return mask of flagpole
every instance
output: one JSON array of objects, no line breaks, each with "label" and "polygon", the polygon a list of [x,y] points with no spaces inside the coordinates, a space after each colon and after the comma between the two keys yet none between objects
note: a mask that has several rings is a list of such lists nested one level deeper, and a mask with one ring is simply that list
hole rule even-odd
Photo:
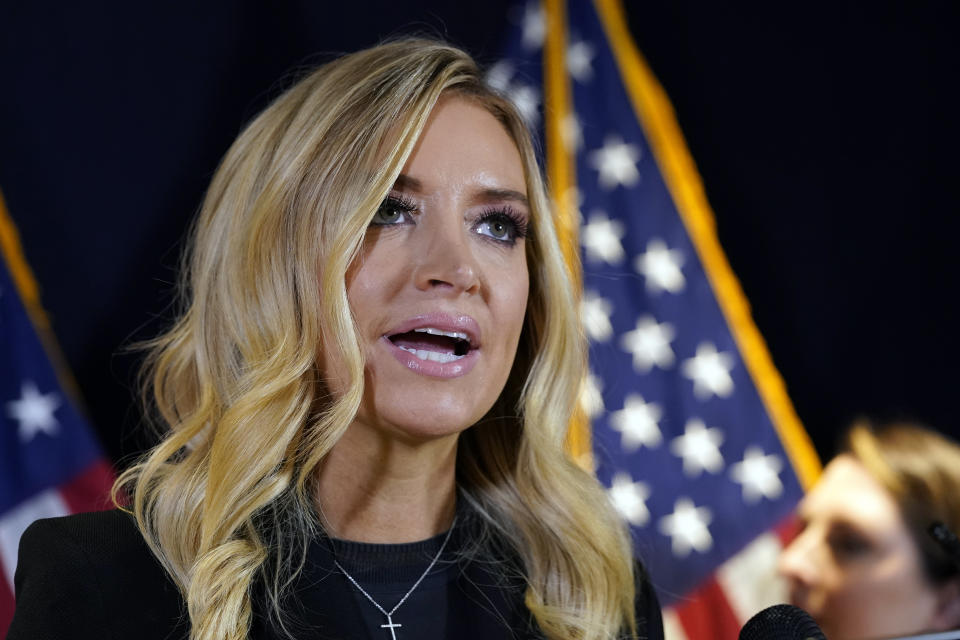
[{"label": "flagpole", "polygon": [[[568,44],[565,0],[544,0],[546,35],[544,46],[544,108],[546,148],[546,168],[549,188],[555,208],[556,226],[562,251],[579,299],[582,295],[582,275],[579,256],[578,219],[575,159],[572,150],[566,142],[564,128],[570,122],[572,93],[566,66],[566,52]],[[569,426],[566,443],[568,450],[579,465],[593,471],[590,425],[585,411],[579,404]]]},{"label": "flagpole", "polygon": [[706,197],[701,180],[666,95],[632,41],[619,0],[594,0],[637,117],[642,123],[665,181],[705,271],[728,326],[739,348],[742,358],[803,487],[808,490],[820,475],[822,464],[790,400],[783,380],[773,363],[765,343],[753,321],[746,298],[719,244],[714,217]]},{"label": "flagpole", "polygon": [[5,262],[24,308],[61,385],[78,407],[83,407],[82,398],[77,384],[54,336],[48,316],[41,303],[39,286],[25,257],[17,228],[7,208],[2,191],[0,191],[0,259]]}]

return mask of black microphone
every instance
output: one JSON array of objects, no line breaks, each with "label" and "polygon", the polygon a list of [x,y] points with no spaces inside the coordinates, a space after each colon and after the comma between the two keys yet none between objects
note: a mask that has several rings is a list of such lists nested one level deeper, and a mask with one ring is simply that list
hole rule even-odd
[{"label": "black microphone", "polygon": [[778,604],[764,609],[748,620],[741,630],[738,636],[739,640],[827,640],[822,631],[806,611],[795,606],[787,604]]}]

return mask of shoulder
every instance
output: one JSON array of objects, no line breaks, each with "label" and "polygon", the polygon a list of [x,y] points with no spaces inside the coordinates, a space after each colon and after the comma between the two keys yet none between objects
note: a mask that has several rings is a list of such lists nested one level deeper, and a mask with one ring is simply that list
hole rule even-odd
[{"label": "shoulder", "polygon": [[120,510],[76,514],[63,517],[37,520],[25,530],[20,543],[17,577],[28,581],[30,570],[39,571],[48,568],[64,573],[72,569],[83,570],[87,580],[96,579],[100,588],[105,590],[128,585],[131,580],[143,581],[158,578],[166,579],[162,568],[143,539],[132,516]]},{"label": "shoulder", "polygon": [[152,638],[146,630],[173,629],[182,613],[182,601],[177,590],[148,548],[131,516],[118,510],[38,520],[29,526],[21,538],[15,581],[17,606],[8,638],[46,638],[75,637],[124,637],[128,634]]},{"label": "shoulder", "polygon": [[146,547],[132,516],[121,510],[99,511],[101,512],[82,513],[61,517],[40,519],[33,522],[25,531],[21,539],[21,553],[24,549],[31,550],[39,542],[61,541],[62,546],[89,553],[97,553],[108,549],[129,551],[138,547]]}]

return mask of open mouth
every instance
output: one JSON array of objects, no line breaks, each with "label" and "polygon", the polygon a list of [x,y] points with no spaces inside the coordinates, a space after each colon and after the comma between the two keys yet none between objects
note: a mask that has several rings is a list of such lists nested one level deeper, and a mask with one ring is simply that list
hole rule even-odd
[{"label": "open mouth", "polygon": [[468,354],[472,347],[470,339],[466,333],[440,330],[432,327],[424,327],[405,332],[391,335],[387,338],[399,348],[412,354],[419,359],[440,363],[446,363],[453,362],[462,358]]}]

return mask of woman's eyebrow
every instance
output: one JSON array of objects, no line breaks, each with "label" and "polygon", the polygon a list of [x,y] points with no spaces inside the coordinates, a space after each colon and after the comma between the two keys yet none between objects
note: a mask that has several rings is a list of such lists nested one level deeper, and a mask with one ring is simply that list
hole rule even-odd
[{"label": "woman's eyebrow", "polygon": [[478,191],[478,200],[486,201],[489,200],[503,200],[514,201],[526,207],[530,207],[526,195],[518,191],[510,189],[488,188],[483,188]]},{"label": "woman's eyebrow", "polygon": [[[526,194],[516,190],[503,188],[494,188],[480,188],[476,190],[473,199],[480,202],[493,201],[513,201],[526,207],[530,207]],[[423,184],[420,180],[411,176],[404,174],[399,174],[394,183],[393,188],[401,191],[408,190],[417,193],[422,192]]]},{"label": "woman's eyebrow", "polygon": [[405,174],[399,174],[394,183],[393,188],[399,190],[409,190],[414,192],[418,192],[422,191],[422,182],[419,180]]}]

